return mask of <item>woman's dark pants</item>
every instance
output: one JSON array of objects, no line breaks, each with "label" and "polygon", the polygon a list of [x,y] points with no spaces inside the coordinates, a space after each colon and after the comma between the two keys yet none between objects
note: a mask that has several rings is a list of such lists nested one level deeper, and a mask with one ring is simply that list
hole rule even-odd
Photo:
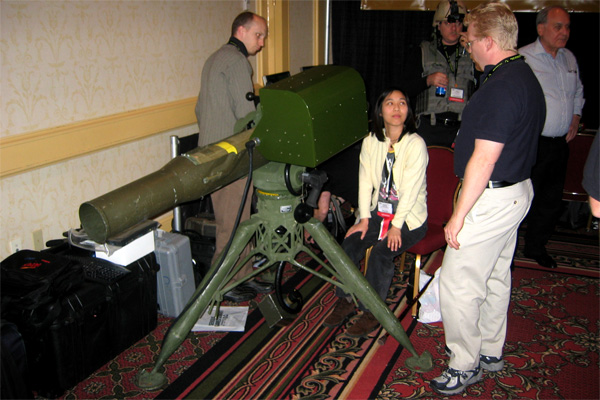
[{"label": "woman's dark pants", "polygon": [[[368,263],[368,268],[366,274],[366,279],[372,286],[379,295],[381,299],[385,302],[395,271],[394,258],[407,250],[418,242],[425,236],[427,229],[427,225],[426,221],[421,227],[410,231],[405,223],[401,230],[401,236],[402,240],[401,247],[396,251],[391,251],[387,246],[387,237],[382,240],[378,241],[378,236],[382,219],[375,211],[371,213],[367,232],[363,240],[360,239],[360,232],[352,235],[344,239],[342,246],[344,250],[357,267],[365,256],[365,252],[369,247],[373,246]],[[336,295],[339,297],[347,297],[343,290],[336,288]],[[363,305],[359,303],[359,308],[364,311],[366,309]]]}]

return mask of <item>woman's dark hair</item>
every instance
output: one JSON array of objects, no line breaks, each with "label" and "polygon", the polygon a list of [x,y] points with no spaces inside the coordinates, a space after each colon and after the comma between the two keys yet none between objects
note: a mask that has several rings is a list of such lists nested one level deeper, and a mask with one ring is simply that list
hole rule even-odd
[{"label": "woman's dark hair", "polygon": [[390,87],[382,92],[378,98],[374,107],[372,117],[372,133],[374,133],[379,141],[385,141],[384,124],[382,113],[382,108],[383,102],[388,95],[395,91],[398,91],[405,95],[407,104],[407,108],[408,110],[401,138],[405,133],[411,134],[416,131],[416,126],[414,114],[408,97],[403,90],[395,87]]}]

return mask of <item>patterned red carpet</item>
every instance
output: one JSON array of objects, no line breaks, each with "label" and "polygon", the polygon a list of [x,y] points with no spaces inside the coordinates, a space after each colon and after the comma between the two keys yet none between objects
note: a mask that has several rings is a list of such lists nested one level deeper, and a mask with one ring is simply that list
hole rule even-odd
[{"label": "patterned red carpet", "polygon": [[[402,322],[417,352],[430,351],[434,357],[435,370],[422,374],[414,373],[403,366],[409,354],[392,338],[386,338],[380,328],[367,339],[351,338],[345,334],[346,327],[332,329],[321,326],[335,300],[331,285],[300,272],[287,282],[300,289],[306,302],[299,316],[287,326],[270,328],[253,301],[244,333],[192,333],[177,352],[171,356],[166,365],[168,385],[160,390],[144,392],[135,386],[135,375],[141,368],[150,368],[170,320],[161,317],[155,331],[65,394],[67,399],[129,399],[172,398],[293,399],[304,398],[335,399],[442,398],[429,390],[428,381],[440,373],[446,362],[442,324],[426,325],[410,318],[404,294],[406,285],[402,276],[396,278],[388,299],[391,308]],[[468,388],[462,397],[484,399],[599,399],[599,276],[597,236],[563,235],[551,243],[550,253],[558,258],[559,268],[554,271],[544,269],[517,253],[505,356],[506,367],[498,373],[486,373],[483,381]],[[442,252],[430,256],[426,268],[430,274],[440,265]]]},{"label": "patterned red carpet", "polygon": [[[505,347],[505,368],[496,373],[485,372],[483,382],[469,387],[463,397],[485,399],[599,399],[598,338],[598,279],[517,267],[513,275],[513,289],[508,325],[508,335]],[[440,398],[428,389],[427,382],[438,375],[446,365],[447,358],[444,354],[444,334],[442,324],[430,325],[419,324],[411,336],[412,344],[418,349],[427,349],[434,354],[436,367],[429,373],[415,374],[402,365],[408,355],[404,351],[394,364],[383,371],[380,387],[375,387],[372,393],[356,392],[350,394],[349,398]]]}]

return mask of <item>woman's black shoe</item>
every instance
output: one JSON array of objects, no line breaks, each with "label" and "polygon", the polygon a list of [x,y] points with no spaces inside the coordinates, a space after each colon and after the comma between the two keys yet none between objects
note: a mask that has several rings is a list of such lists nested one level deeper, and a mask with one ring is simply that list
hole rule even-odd
[{"label": "woman's black shoe", "polygon": [[259,281],[255,279],[253,279],[248,281],[241,285],[242,286],[248,287],[252,289],[257,293],[265,294],[268,293],[272,292],[274,289],[274,285],[270,283]]},{"label": "woman's black shoe", "polygon": [[228,292],[223,296],[225,300],[238,303],[251,300],[256,297],[257,293],[253,288],[249,287],[245,284],[243,284],[236,287]]}]

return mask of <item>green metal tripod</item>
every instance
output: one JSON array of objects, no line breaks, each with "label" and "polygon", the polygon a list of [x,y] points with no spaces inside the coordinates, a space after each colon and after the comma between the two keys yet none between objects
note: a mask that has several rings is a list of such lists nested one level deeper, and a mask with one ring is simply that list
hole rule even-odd
[{"label": "green metal tripod", "polygon": [[[414,348],[399,321],[367,281],[363,275],[323,225],[312,216],[312,208],[301,202],[301,197],[290,193],[289,186],[302,187],[302,167],[293,167],[286,185],[285,180],[286,173],[284,164],[271,162],[253,172],[258,199],[258,212],[239,225],[231,246],[219,268],[219,260],[213,264],[186,307],[170,328],[165,337],[154,367],[150,372],[143,370],[138,373],[137,385],[145,389],[156,389],[165,384],[166,378],[162,372],[164,363],[183,342],[200,316],[206,311],[216,307],[218,312],[225,293],[270,268],[276,263],[287,262],[341,288],[356,300],[358,298],[374,315],[386,331],[407,349],[412,355],[406,362],[406,367],[418,372],[430,371],[433,367],[432,355],[425,350],[420,356]],[[268,260],[263,265],[241,280],[228,284],[233,276],[255,255],[263,255]],[[334,279],[294,260],[300,252],[305,252],[322,266]],[[304,228],[321,248],[328,264],[304,244]],[[239,259],[241,253],[254,236],[256,243],[254,248],[244,259]]]}]

